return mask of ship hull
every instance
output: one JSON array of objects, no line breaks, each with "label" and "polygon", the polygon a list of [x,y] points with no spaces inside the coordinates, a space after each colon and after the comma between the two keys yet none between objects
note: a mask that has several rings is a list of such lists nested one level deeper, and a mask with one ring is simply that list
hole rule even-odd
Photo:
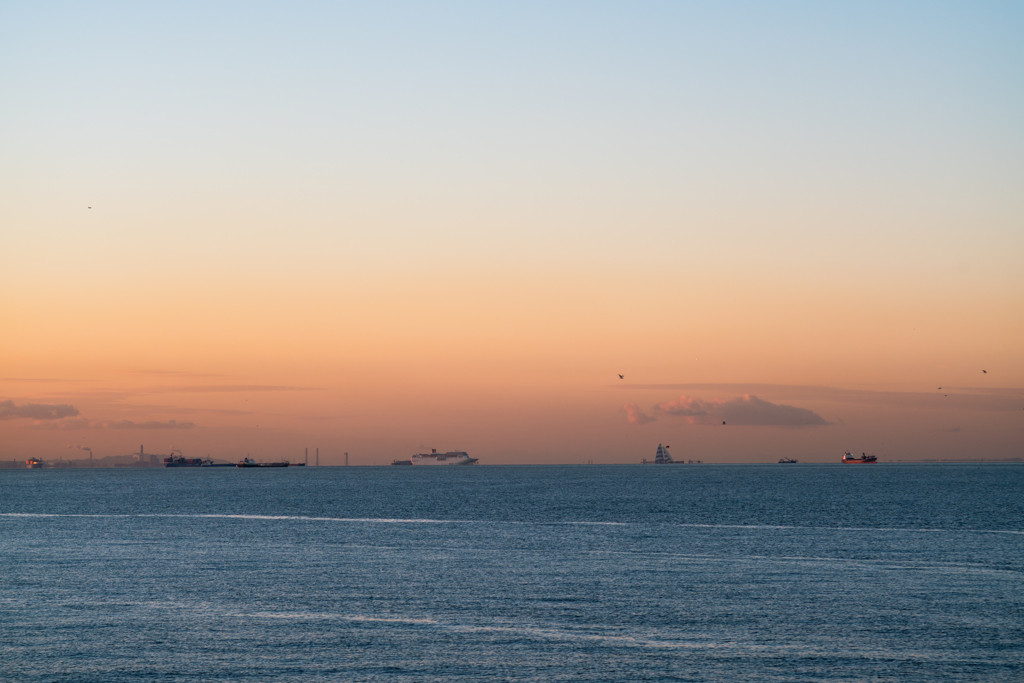
[{"label": "ship hull", "polygon": [[414,456],[411,460],[411,464],[415,466],[459,466],[475,464],[479,460],[474,458],[447,458],[443,460],[428,457],[424,458],[417,458]]}]

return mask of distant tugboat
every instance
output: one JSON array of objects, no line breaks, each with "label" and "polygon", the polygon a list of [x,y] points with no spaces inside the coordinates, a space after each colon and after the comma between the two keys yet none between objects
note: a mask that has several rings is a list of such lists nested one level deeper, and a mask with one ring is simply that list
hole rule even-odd
[{"label": "distant tugboat", "polygon": [[798,460],[789,458],[783,458],[778,461],[781,464],[793,464],[798,463]]},{"label": "distant tugboat", "polygon": [[877,458],[876,456],[863,453],[860,458],[853,457],[850,452],[846,452],[841,460],[845,464],[872,464],[877,462]]}]

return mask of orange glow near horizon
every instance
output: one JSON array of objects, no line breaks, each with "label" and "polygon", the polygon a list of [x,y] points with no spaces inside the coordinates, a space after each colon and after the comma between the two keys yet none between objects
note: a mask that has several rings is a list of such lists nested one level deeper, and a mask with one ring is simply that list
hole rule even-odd
[{"label": "orange glow near horizon", "polygon": [[[0,457],[51,456],[68,441],[90,440],[110,452],[129,452],[137,441],[167,442],[198,452],[222,452],[233,457],[265,447],[291,452],[316,441],[324,445],[324,462],[337,462],[338,451],[351,451],[353,464],[381,463],[420,447],[471,448],[487,462],[632,462],[673,432],[678,453],[699,448],[703,460],[744,460],[778,453],[823,458],[848,447],[851,415],[862,415],[860,440],[895,441],[894,454],[916,459],[934,452],[957,456],[942,432],[928,433],[949,412],[938,403],[934,414],[913,404],[939,386],[997,389],[1022,384],[1024,366],[1010,345],[1022,332],[993,309],[971,310],[973,301],[949,295],[931,305],[903,290],[896,296],[836,284],[814,291],[776,283],[758,288],[753,281],[668,288],[664,277],[622,272],[601,275],[464,271],[436,276],[391,274],[372,284],[352,278],[289,285],[238,282],[209,287],[208,293],[172,283],[142,283],[136,291],[86,292],[74,301],[37,300],[6,309],[15,333],[4,338],[4,397],[23,403],[71,403],[81,412],[76,429],[12,419],[0,422],[6,450]],[[734,434],[663,415],[651,424],[630,425],[621,405],[635,402],[648,411],[685,393],[662,385],[736,385],[692,395],[708,401],[753,393],[761,399],[816,411],[831,425],[806,429],[738,425]],[[958,404],[965,422],[995,429],[996,452],[1010,457],[1020,436],[1017,416],[1001,426],[989,424],[987,409]],[[864,406],[856,395],[826,398],[809,389],[791,399],[793,386],[881,390],[893,397],[914,394],[908,405]],[[110,429],[103,421],[173,421],[197,425],[187,430]],[[949,425],[963,441],[982,438],[959,424]],[[949,317],[971,323],[946,330]],[[765,449],[766,431],[777,444]]]}]

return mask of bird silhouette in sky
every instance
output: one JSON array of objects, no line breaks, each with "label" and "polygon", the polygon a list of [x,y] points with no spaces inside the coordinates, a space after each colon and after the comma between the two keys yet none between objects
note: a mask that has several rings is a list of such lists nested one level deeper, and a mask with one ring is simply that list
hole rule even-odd
[{"label": "bird silhouette in sky", "polygon": [[624,379],[624,375],[622,374],[618,374],[618,376],[620,379]]},{"label": "bird silhouette in sky", "polygon": [[985,374],[987,374],[987,370],[982,369],[984,370],[982,372]]}]

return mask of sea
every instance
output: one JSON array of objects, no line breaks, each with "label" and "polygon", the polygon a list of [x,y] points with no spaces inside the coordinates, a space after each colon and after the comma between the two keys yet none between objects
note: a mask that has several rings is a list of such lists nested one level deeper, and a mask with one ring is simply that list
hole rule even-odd
[{"label": "sea", "polygon": [[900,681],[1023,681],[1024,668],[1024,464],[915,464],[835,465],[597,465],[551,466],[72,469],[0,471],[0,679],[7,681]]}]

